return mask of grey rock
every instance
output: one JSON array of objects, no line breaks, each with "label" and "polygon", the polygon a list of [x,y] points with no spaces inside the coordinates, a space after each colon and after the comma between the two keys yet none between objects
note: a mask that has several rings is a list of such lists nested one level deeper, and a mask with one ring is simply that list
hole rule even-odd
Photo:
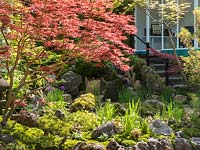
[{"label": "grey rock", "polygon": [[193,137],[192,136],[191,141],[194,146],[194,150],[200,150],[200,137]]},{"label": "grey rock", "polygon": [[103,88],[104,92],[104,98],[103,98],[104,100],[109,99],[111,99],[111,101],[116,102],[119,100],[119,97],[118,97],[120,89],[124,88],[123,81],[120,79],[117,79],[107,82],[107,85],[106,83],[104,90]]},{"label": "grey rock", "polygon": [[144,114],[150,114],[154,115],[155,114],[161,110],[163,106],[163,103],[158,100],[147,100],[145,101],[144,102],[142,108]]},{"label": "grey rock", "polygon": [[179,138],[183,138],[184,137],[184,133],[181,131],[177,131],[176,133],[176,137]]},{"label": "grey rock", "polygon": [[68,71],[68,72],[64,74],[61,78],[61,79],[57,84],[56,86],[59,87],[63,86],[62,87],[65,94],[71,94],[72,98],[74,98],[78,96],[79,94],[79,87],[82,81],[82,79],[81,75],[77,74],[72,71]]},{"label": "grey rock", "polygon": [[147,143],[149,147],[149,150],[158,150],[160,142],[159,143],[158,139],[150,138]]},{"label": "grey rock", "polygon": [[182,103],[186,101],[187,100],[187,96],[183,95],[177,95],[174,97],[174,101],[177,102]]},{"label": "grey rock", "polygon": [[91,93],[95,95],[100,95],[101,91],[101,80],[90,80],[92,81],[87,81],[86,86],[86,93]]},{"label": "grey rock", "polygon": [[106,150],[124,150],[125,148],[117,143],[115,140],[111,140],[106,147]]},{"label": "grey rock", "polygon": [[132,146],[131,149],[132,150],[141,150],[136,146]]},{"label": "grey rock", "polygon": [[58,109],[58,111],[57,109],[54,115],[55,116],[58,118],[62,119],[66,116],[65,115],[62,110]]},{"label": "grey rock", "polygon": [[169,139],[160,139],[150,138],[147,143],[149,146],[149,150],[173,150],[173,146]]},{"label": "grey rock", "polygon": [[[146,142],[142,141],[140,142],[139,142],[134,146],[138,147],[139,150],[149,150],[149,146]],[[137,148],[136,147],[136,149],[137,149]]]},{"label": "grey rock", "polygon": [[105,124],[104,124],[101,126],[97,128],[93,131],[91,136],[93,140],[94,139],[95,139],[104,134],[105,134],[109,137],[110,137],[115,134],[119,132],[119,130],[115,125],[113,122],[109,122]]},{"label": "grey rock", "polygon": [[73,150],[104,150],[105,149],[103,145],[99,144],[93,143],[88,144],[84,142],[80,142],[76,144],[72,149]]},{"label": "grey rock", "polygon": [[72,103],[72,98],[71,94],[63,94],[64,101],[70,104]]},{"label": "grey rock", "polygon": [[158,150],[173,150],[173,146],[170,140],[166,138],[162,138],[164,139],[159,139],[160,144],[159,145]]},{"label": "grey rock", "polygon": [[152,123],[153,127],[158,128],[162,127],[164,124],[162,121],[158,120],[154,120]]},{"label": "grey rock", "polygon": [[0,141],[4,142],[5,144],[14,143],[15,141],[14,137],[10,135],[6,134],[0,134]]},{"label": "grey rock", "polygon": [[175,149],[176,150],[192,150],[192,146],[187,139],[183,138],[176,138],[175,141],[175,145],[174,143]]},{"label": "grey rock", "polygon": [[136,90],[142,87],[142,84],[140,80],[136,80],[134,83],[133,87],[135,88],[133,89],[137,89]]},{"label": "grey rock", "polygon": [[150,130],[151,129],[153,133],[157,134],[161,134],[167,136],[171,135],[171,134],[173,131],[168,125],[163,122],[159,120],[154,120],[150,126]]},{"label": "grey rock", "polygon": [[159,92],[163,90],[165,86],[164,81],[160,76],[160,75],[156,73],[156,71],[151,68],[152,67],[146,66],[145,65],[141,67],[140,71],[142,79],[142,80],[146,85],[146,86],[150,88],[154,91],[158,91]]},{"label": "grey rock", "polygon": [[118,150],[119,149],[121,145],[118,144],[115,140],[111,140],[106,147],[106,150]]},{"label": "grey rock", "polygon": [[24,114],[13,114],[11,118],[13,120],[14,120],[19,123],[23,125],[25,125],[29,127],[37,127],[38,125],[38,116],[36,114],[32,113],[28,113]]}]

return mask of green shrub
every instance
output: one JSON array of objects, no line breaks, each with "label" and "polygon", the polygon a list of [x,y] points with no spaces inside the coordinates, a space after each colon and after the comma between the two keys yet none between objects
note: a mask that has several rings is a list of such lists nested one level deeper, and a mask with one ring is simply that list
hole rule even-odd
[{"label": "green shrub", "polygon": [[76,69],[75,67],[75,72],[82,75],[82,76],[90,78],[94,77],[98,78],[102,76],[103,73],[104,75],[105,68],[103,67],[98,67],[96,63],[92,62],[87,62],[82,59],[77,59],[77,62],[75,63]]},{"label": "green shrub", "polygon": [[55,89],[53,90],[49,92],[48,92],[46,97],[47,97],[48,102],[53,102],[64,101],[63,93],[64,92],[59,89]]},{"label": "green shrub", "polygon": [[182,58],[184,62],[184,70],[188,76],[189,82],[194,85],[199,85],[200,83],[200,73],[199,75],[200,69],[200,51],[198,50],[190,50],[189,52],[188,50],[189,56],[187,57],[182,57]]},{"label": "green shrub", "polygon": [[90,111],[95,109],[96,103],[96,99],[94,95],[90,93],[89,93],[82,95],[73,101],[71,109],[74,113],[74,111],[83,110],[90,110]]}]

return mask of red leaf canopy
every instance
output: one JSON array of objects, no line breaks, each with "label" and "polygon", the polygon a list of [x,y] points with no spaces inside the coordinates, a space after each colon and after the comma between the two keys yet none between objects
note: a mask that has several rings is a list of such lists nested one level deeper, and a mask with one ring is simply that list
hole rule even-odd
[{"label": "red leaf canopy", "polygon": [[[23,37],[28,37],[30,41],[40,41],[47,47],[55,47],[55,49],[69,52],[71,57],[82,57],[88,61],[100,62],[107,61],[111,61],[115,65],[123,70],[127,70],[130,68],[124,63],[128,60],[123,57],[126,53],[133,54],[133,49],[123,43],[127,39],[126,34],[136,34],[136,29],[133,24],[134,20],[131,16],[121,14],[121,15],[112,13],[113,7],[112,0],[32,0],[27,6],[9,4],[4,0],[0,2],[0,27],[3,28],[8,27],[11,31],[7,37],[7,38],[14,39]],[[21,15],[21,19],[17,23],[12,21],[11,15]]]}]

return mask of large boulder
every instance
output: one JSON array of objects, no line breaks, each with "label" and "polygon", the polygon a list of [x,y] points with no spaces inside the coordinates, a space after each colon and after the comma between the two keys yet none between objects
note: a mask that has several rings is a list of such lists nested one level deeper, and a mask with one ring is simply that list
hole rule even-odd
[{"label": "large boulder", "polygon": [[102,135],[106,134],[109,138],[110,137],[115,134],[119,132],[119,130],[113,122],[109,122],[105,124],[104,124],[101,126],[95,129],[92,133],[92,136],[91,134],[92,139],[96,139]]},{"label": "large boulder", "polygon": [[23,114],[13,114],[11,118],[13,120],[14,120],[19,123],[23,125],[25,125],[29,127],[37,127],[38,125],[38,116],[36,114],[32,113],[27,113]]},{"label": "large boulder", "polygon": [[104,93],[104,98],[103,98],[104,100],[109,99],[111,99],[111,101],[116,102],[119,100],[119,94],[120,90],[124,87],[123,82],[121,79],[117,79],[107,82],[106,86],[105,84]]},{"label": "large boulder", "polygon": [[159,92],[163,90],[165,87],[165,81],[161,78],[159,74],[155,73],[157,72],[151,68],[151,67],[143,65],[141,69],[140,70],[142,80],[146,85],[148,87],[154,91],[159,91]]},{"label": "large boulder", "polygon": [[160,120],[154,120],[150,126],[151,131],[156,134],[159,134],[167,136],[171,135],[173,131],[168,125]]},{"label": "large boulder", "polygon": [[144,101],[142,108],[142,110],[144,114],[148,114],[152,115],[156,114],[156,113],[161,111],[164,104],[160,101],[159,100],[155,100],[151,99],[153,100],[148,100]]},{"label": "large boulder", "polygon": [[81,75],[78,74],[73,72],[74,71],[69,71],[66,73],[62,76],[61,75],[61,80],[58,82],[56,86],[57,86],[63,90],[65,94],[71,94],[73,98],[77,97],[79,94],[79,87],[82,81],[82,79]]},{"label": "large boulder", "polygon": [[91,93],[95,95],[100,95],[101,91],[101,80],[90,80],[92,81],[87,81],[86,84],[86,93]]}]

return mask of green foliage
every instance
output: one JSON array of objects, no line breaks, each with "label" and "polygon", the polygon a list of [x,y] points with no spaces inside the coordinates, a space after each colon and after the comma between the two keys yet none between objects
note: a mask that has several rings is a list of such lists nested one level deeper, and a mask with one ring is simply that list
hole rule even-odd
[{"label": "green foliage", "polygon": [[136,79],[141,79],[140,68],[141,70],[142,66],[146,64],[146,63],[144,59],[142,59],[136,55],[131,55],[128,57],[130,60],[130,66],[133,66],[133,70],[136,74]]},{"label": "green foliage", "polygon": [[137,142],[133,140],[123,140],[122,143],[124,146],[133,146],[137,144]]},{"label": "green foliage", "polygon": [[124,13],[129,14],[133,14],[134,12],[134,5],[132,0],[125,0],[127,1],[121,0],[114,0],[113,4],[114,10],[115,13],[120,14]]},{"label": "green foliage", "polygon": [[132,130],[132,129],[137,128],[141,127],[140,126],[140,119],[141,119],[139,115],[140,111],[140,105],[139,101],[137,102],[136,102],[133,100],[129,102],[128,109],[126,112],[124,117],[122,118],[123,122],[122,124],[123,128],[123,132],[126,134],[130,134]]},{"label": "green foliage", "polygon": [[88,93],[83,95],[82,95],[73,101],[71,108],[71,109],[73,112],[79,110],[94,110],[94,109],[96,105],[96,99],[94,95],[90,93]]},{"label": "green foliage", "polygon": [[72,149],[74,145],[75,145],[79,142],[81,141],[75,140],[68,139],[68,141],[67,139],[63,145],[63,148],[69,150],[67,149]]},{"label": "green foliage", "polygon": [[192,95],[192,99],[191,103],[193,108],[193,113],[198,116],[200,116],[200,91],[198,91],[198,92]]},{"label": "green foliage", "polygon": [[175,121],[175,126],[180,126],[184,115],[184,112],[182,108],[174,103],[174,105],[172,100],[171,98],[170,103],[166,104],[163,103],[163,105],[161,114],[161,118],[166,121],[173,120]]},{"label": "green foliage", "polygon": [[67,113],[68,110],[66,109],[67,103],[62,101],[57,101],[59,102],[52,102],[48,103],[48,105],[44,107],[44,110],[45,114],[49,114],[53,115],[55,112],[55,111],[59,109],[66,113]]},{"label": "green foliage", "polygon": [[105,70],[105,68],[103,67],[98,67],[96,63],[91,62],[87,62],[81,59],[77,59],[77,62],[75,63],[76,69],[75,67],[75,72],[82,75],[84,77],[92,78],[93,77],[97,77],[97,78],[101,76]]},{"label": "green foliage", "polygon": [[108,122],[108,121],[112,121],[115,115],[116,111],[115,106],[112,104],[111,103],[109,100],[107,100],[104,106],[100,106],[97,110],[97,114],[99,118],[101,124]]},{"label": "green foliage", "polygon": [[172,98],[174,93],[174,89],[170,87],[164,87],[166,88],[162,91],[161,95],[162,93],[162,98],[164,102],[170,102],[170,101]]},{"label": "green foliage", "polygon": [[122,88],[119,92],[118,94],[119,102],[122,103],[129,103],[127,102],[131,101],[132,97],[133,99],[133,94],[131,90],[126,88]]},{"label": "green foliage", "polygon": [[141,132],[144,134],[149,134],[150,132],[149,123],[147,118],[143,119],[141,121]]},{"label": "green foliage", "polygon": [[66,122],[70,123],[71,124],[75,127],[78,125],[79,126],[81,126],[81,128],[80,128],[82,132],[86,131],[90,131],[95,130],[93,129],[99,125],[98,117],[93,113],[87,112],[89,111],[76,111],[78,112],[71,113],[66,116],[65,121]]},{"label": "green foliage", "polygon": [[188,76],[189,82],[193,85],[199,85],[200,83],[200,73],[199,75],[200,69],[200,51],[198,50],[192,50],[188,51],[189,56],[187,57],[182,57],[182,58],[184,62],[184,70]]},{"label": "green foliage", "polygon": [[55,102],[62,101],[63,103],[64,100],[63,93],[64,92],[59,89],[55,89],[53,90],[49,92],[48,92],[46,97],[47,97],[48,102]]},{"label": "green foliage", "polygon": [[66,114],[66,117],[62,120],[54,116],[50,115],[45,115],[39,118],[39,127],[43,130],[44,130],[46,134],[49,133],[54,135],[63,136],[74,136],[76,132],[92,131],[95,127],[99,125],[99,123],[97,120],[97,116],[96,118],[95,114],[87,112],[88,111],[82,112],[78,111],[74,113],[70,113]]},{"label": "green foliage", "polygon": [[142,88],[138,88],[137,91],[138,95],[137,99],[141,99],[143,101],[151,97],[153,92],[151,91],[153,90],[147,87],[140,87]]},{"label": "green foliage", "polygon": [[106,134],[104,133],[97,138],[99,140],[97,141],[104,142],[105,141],[110,137]]},{"label": "green foliage", "polygon": [[55,135],[62,136],[67,136],[71,135],[70,130],[72,129],[73,125],[68,122],[63,121],[56,117],[51,115],[45,115],[41,117],[40,117],[38,122],[39,128],[43,130],[44,132],[45,130],[45,134],[49,134],[48,133]]},{"label": "green foliage", "polygon": [[199,137],[200,135],[200,128],[196,127],[192,127],[190,128],[183,128],[182,130],[184,134],[190,137]]}]

